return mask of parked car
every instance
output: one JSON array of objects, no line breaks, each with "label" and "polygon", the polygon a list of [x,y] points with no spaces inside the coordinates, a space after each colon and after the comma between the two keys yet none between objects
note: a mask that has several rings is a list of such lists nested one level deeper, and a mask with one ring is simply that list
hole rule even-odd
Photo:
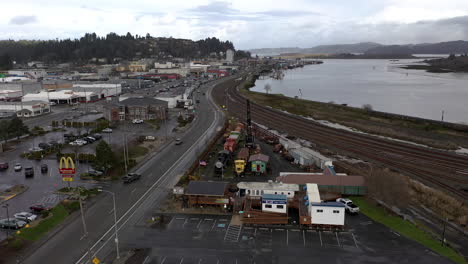
[{"label": "parked car", "polygon": [[124,183],[130,183],[137,180],[141,178],[141,175],[136,173],[128,173],[128,175],[124,176],[122,179]]},{"label": "parked car", "polygon": [[359,207],[354,204],[353,204],[352,200],[345,198],[339,198],[335,201],[338,202],[343,203],[345,206],[345,211],[352,214],[356,214],[359,213],[360,210]]},{"label": "parked car", "polygon": [[94,142],[96,140],[94,138],[90,137],[85,137],[81,140],[83,140],[90,144]]},{"label": "parked car", "polygon": [[97,140],[98,140],[102,139],[102,135],[100,134],[92,134],[94,135],[90,135]]},{"label": "parked car", "polygon": [[74,146],[82,146],[80,144],[74,141],[73,141],[69,143],[69,145]]},{"label": "parked car", "polygon": [[54,102],[49,102],[50,107],[51,106],[53,106],[58,105]]},{"label": "parked car", "polygon": [[175,145],[180,145],[184,142],[179,138],[176,138],[175,143]]},{"label": "parked car", "polygon": [[29,151],[32,152],[38,152],[43,151],[43,149],[39,147],[32,147],[34,148],[30,148]]},{"label": "parked car", "polygon": [[50,210],[50,207],[47,206],[43,204],[35,204],[30,207],[30,210],[36,212],[40,212]]},{"label": "parked car", "polygon": [[78,139],[74,141],[80,145],[85,145],[89,143],[85,140],[83,139]]},{"label": "parked car", "polygon": [[110,128],[106,128],[102,130],[102,132],[107,133],[112,133],[112,129]]},{"label": "parked car", "polygon": [[25,175],[25,177],[33,177],[34,175],[34,171],[33,167],[25,167],[24,171]]},{"label": "parked car", "polygon": [[41,167],[41,173],[47,173],[48,171],[48,165],[46,164],[42,164]]},{"label": "parked car", "polygon": [[46,143],[39,143],[38,146],[40,148],[46,150],[50,148],[50,145]]},{"label": "parked car", "polygon": [[146,136],[145,139],[146,140],[150,141],[154,141],[156,138],[153,136]]},{"label": "parked car", "polygon": [[22,212],[20,213],[14,214],[14,217],[19,220],[24,221],[28,223],[34,221],[36,218],[37,220],[37,215],[27,212]]},{"label": "parked car", "polygon": [[0,170],[6,170],[10,167],[9,166],[8,162],[0,162]]},{"label": "parked car", "polygon": [[131,122],[134,124],[139,124],[144,123],[144,121],[140,119],[135,119]]},{"label": "parked car", "polygon": [[10,218],[8,219],[4,219],[0,220],[0,228],[9,229],[19,229],[23,227],[27,224],[25,221],[22,221],[14,218]]},{"label": "parked car", "polygon": [[93,176],[99,176],[103,175],[103,172],[98,170],[91,169],[88,171],[88,175]]},{"label": "parked car", "polygon": [[22,165],[20,163],[16,163],[14,167],[14,171],[21,171],[22,169]]}]

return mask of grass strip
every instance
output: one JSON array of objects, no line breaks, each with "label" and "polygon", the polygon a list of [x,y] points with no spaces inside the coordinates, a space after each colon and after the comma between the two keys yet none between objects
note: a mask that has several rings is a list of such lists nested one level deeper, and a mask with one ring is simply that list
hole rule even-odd
[{"label": "grass strip", "polygon": [[21,238],[34,241],[40,238],[45,234],[58,225],[66,218],[69,214],[65,207],[61,203],[51,210],[51,216],[48,218],[42,221],[36,226],[28,228],[23,228],[18,235]]},{"label": "grass strip", "polygon": [[468,263],[466,260],[451,248],[447,246],[442,246],[440,241],[435,240],[431,235],[418,228],[417,226],[408,221],[406,221],[399,217],[388,214],[382,207],[375,206],[368,202],[362,197],[352,197],[353,202],[359,206],[361,212],[373,220],[382,224],[392,229],[400,234],[421,244],[439,254],[448,258],[457,263]]}]

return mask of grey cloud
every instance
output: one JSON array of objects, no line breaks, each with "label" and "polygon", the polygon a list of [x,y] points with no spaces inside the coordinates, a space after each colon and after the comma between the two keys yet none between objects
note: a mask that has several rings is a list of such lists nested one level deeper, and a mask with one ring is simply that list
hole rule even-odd
[{"label": "grey cloud", "polygon": [[201,5],[191,9],[188,11],[204,13],[206,12],[210,13],[227,14],[238,14],[239,10],[231,8],[229,2],[219,1],[215,1],[205,5]]},{"label": "grey cloud", "polygon": [[9,24],[14,25],[23,25],[37,22],[38,21],[37,17],[33,15],[34,16],[16,16],[11,19],[9,23]]},{"label": "grey cloud", "polygon": [[285,17],[304,16],[322,16],[322,14],[317,12],[306,11],[296,10],[269,10],[271,11],[259,12],[254,13],[257,14],[275,17]]}]

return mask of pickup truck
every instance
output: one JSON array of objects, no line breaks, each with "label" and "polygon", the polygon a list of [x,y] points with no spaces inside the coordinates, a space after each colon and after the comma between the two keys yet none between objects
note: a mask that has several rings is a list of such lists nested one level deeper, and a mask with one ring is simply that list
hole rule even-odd
[{"label": "pickup truck", "polygon": [[338,202],[342,203],[346,206],[345,207],[346,212],[353,214],[355,214],[359,213],[360,210],[359,207],[354,204],[353,204],[352,200],[345,198],[339,198],[335,201]]}]

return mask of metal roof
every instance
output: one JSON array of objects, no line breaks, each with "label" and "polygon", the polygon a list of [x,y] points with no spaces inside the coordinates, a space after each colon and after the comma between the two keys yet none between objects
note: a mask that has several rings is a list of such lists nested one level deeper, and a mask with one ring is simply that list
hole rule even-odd
[{"label": "metal roof", "polygon": [[309,173],[292,173],[287,175],[283,175],[276,178],[276,181],[280,181],[284,183],[305,184],[310,183],[314,183],[319,185],[336,186],[365,186],[365,180],[363,176],[341,176],[340,174],[336,175],[328,175]]},{"label": "metal roof", "polygon": [[238,188],[243,189],[265,190],[280,191],[299,191],[299,185],[297,184],[290,184],[275,182],[239,182],[237,185]]},{"label": "metal roof", "polygon": [[249,161],[249,162],[256,161],[262,161],[266,163],[270,162],[269,161],[269,156],[262,154],[257,154],[250,156]]},{"label": "metal roof", "polygon": [[311,205],[314,206],[331,207],[344,207],[346,206],[342,203],[336,202],[328,202],[318,203],[312,202]]},{"label": "metal roof", "polygon": [[193,195],[214,196],[223,196],[225,192],[226,188],[228,184],[227,182],[223,182],[203,181],[190,181],[185,193],[187,195]]},{"label": "metal roof", "polygon": [[136,105],[140,106],[149,105],[168,105],[168,102],[150,97],[130,97],[130,98],[120,101],[119,104],[128,105]]}]

